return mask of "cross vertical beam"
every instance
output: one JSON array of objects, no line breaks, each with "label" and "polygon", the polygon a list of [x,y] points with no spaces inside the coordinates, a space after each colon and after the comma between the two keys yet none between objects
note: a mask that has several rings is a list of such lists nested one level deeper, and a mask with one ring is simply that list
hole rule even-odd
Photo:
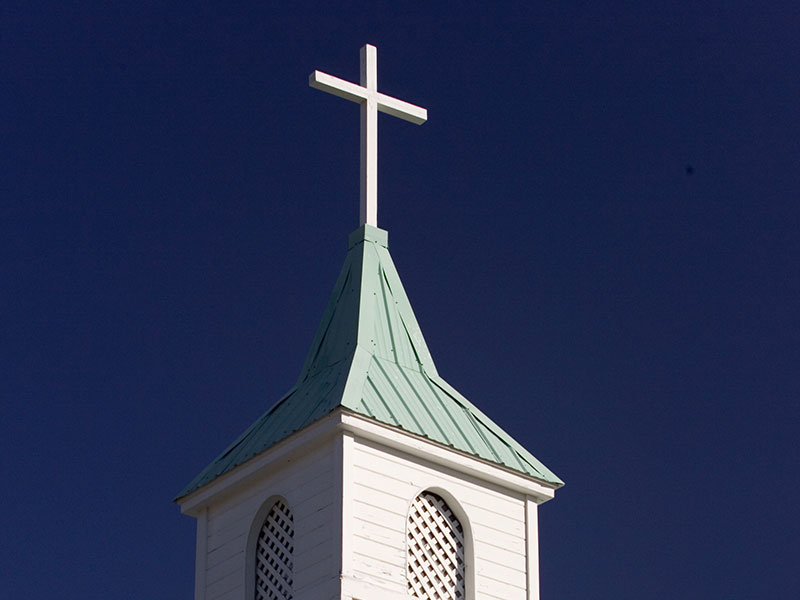
[{"label": "cross vertical beam", "polygon": [[376,47],[368,44],[361,48],[360,57],[360,86],[315,70],[309,77],[310,86],[360,104],[361,122],[360,153],[360,225],[368,224],[377,227],[377,152],[378,148],[377,125],[377,112],[383,112],[417,124],[423,124],[427,119],[426,109],[377,92],[377,52]]},{"label": "cross vertical beam", "polygon": [[360,49],[360,64],[361,70],[360,83],[367,91],[366,100],[361,103],[360,108],[361,117],[360,146],[360,223],[377,226],[377,163],[378,159],[377,150],[377,128],[378,124],[377,115],[377,55],[376,46],[366,45]]}]

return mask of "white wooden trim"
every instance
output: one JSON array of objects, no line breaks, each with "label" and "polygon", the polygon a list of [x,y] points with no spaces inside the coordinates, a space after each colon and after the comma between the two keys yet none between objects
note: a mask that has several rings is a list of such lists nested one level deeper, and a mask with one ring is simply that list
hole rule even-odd
[{"label": "white wooden trim", "polygon": [[538,507],[535,499],[527,496],[526,501],[525,521],[526,519],[526,550],[527,574],[528,600],[539,600],[540,596],[539,585],[539,554],[538,531]]},{"label": "white wooden trim", "polygon": [[208,533],[207,529],[208,521],[208,509],[206,508],[195,515],[197,519],[196,532],[196,549],[195,580],[195,591],[194,596],[195,600],[205,600],[206,584],[206,565],[207,555]]},{"label": "white wooden trim", "polygon": [[339,463],[342,469],[341,488],[342,509],[340,513],[341,533],[341,553],[342,561],[340,575],[347,576],[352,575],[352,564],[353,506],[353,446],[354,442],[352,434],[348,432],[343,432],[341,440],[341,447],[342,457]]},{"label": "white wooden trim", "polygon": [[215,502],[220,495],[233,493],[237,487],[245,483],[255,473],[272,467],[274,462],[287,459],[296,454],[306,454],[312,449],[322,444],[338,431],[340,418],[336,411],[288,437],[214,480],[184,497],[176,500],[180,507],[182,514],[197,516],[203,508]]},{"label": "white wooden trim", "polygon": [[181,499],[177,500],[183,514],[197,516],[203,508],[214,502],[219,495],[232,493],[255,473],[270,468],[275,461],[287,459],[295,454],[308,452],[310,448],[319,446],[339,431],[346,431],[440,465],[449,467],[477,478],[532,497],[538,505],[553,498],[555,491],[552,487],[499,466],[442,446],[425,439],[338,408],[325,417],[288,437],[256,456]]},{"label": "white wooden trim", "polygon": [[554,489],[536,481],[514,473],[500,467],[447,448],[413,435],[348,412],[341,412],[341,428],[354,434],[440,465],[449,467],[463,473],[467,473],[483,481],[489,482],[531,497],[539,504],[554,498]]}]

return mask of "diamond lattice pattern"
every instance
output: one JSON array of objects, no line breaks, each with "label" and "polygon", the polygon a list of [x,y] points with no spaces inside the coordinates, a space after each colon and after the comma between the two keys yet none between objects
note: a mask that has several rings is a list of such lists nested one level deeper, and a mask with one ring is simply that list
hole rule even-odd
[{"label": "diamond lattice pattern", "polygon": [[255,591],[255,600],[290,600],[294,597],[292,591],[293,575],[293,520],[291,512],[285,503],[279,500],[272,507],[260,531],[256,548]]},{"label": "diamond lattice pattern", "polygon": [[424,492],[415,499],[410,510],[407,535],[408,555],[407,577],[409,594],[413,598],[420,600],[462,600],[464,596],[464,536],[462,526],[443,499],[437,495],[429,492]]}]

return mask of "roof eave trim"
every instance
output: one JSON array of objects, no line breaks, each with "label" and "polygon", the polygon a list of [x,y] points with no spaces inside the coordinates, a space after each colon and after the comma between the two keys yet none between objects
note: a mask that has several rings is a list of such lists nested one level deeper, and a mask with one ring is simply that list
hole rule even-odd
[{"label": "roof eave trim", "polygon": [[219,496],[249,481],[253,476],[271,467],[275,462],[299,452],[306,452],[309,447],[321,445],[338,433],[345,431],[362,438],[474,477],[533,498],[536,503],[540,504],[554,498],[555,489],[552,483],[541,481],[518,472],[514,472],[500,465],[489,462],[400,429],[357,414],[345,408],[337,408],[333,412],[282,440],[273,446],[183,497],[174,500],[180,507],[181,513],[196,517]]},{"label": "roof eave trim", "polygon": [[177,498],[173,501],[180,506],[181,513],[197,517],[203,508],[213,503],[215,498],[250,479],[253,475],[270,467],[277,461],[299,452],[306,452],[308,448],[320,445],[330,439],[340,428],[340,410],[335,410],[324,417],[286,437],[272,446],[182,497]]},{"label": "roof eave trim", "polygon": [[340,428],[364,438],[434,463],[500,486],[534,498],[538,505],[554,497],[557,484],[537,479],[519,472],[510,470],[502,465],[481,459],[408,432],[404,430],[352,412],[348,410],[343,410]]}]

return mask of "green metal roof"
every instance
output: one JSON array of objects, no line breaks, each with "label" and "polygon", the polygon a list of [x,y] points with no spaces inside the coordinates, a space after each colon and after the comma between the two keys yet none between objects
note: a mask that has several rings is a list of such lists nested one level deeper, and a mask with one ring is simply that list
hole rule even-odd
[{"label": "green metal roof", "polygon": [[254,423],[216,459],[188,484],[178,497],[183,497],[285,438],[340,407],[522,473],[557,487],[564,484],[560,479],[439,376],[388,250],[386,231],[367,225],[350,235],[348,254],[296,384],[286,395]]}]

